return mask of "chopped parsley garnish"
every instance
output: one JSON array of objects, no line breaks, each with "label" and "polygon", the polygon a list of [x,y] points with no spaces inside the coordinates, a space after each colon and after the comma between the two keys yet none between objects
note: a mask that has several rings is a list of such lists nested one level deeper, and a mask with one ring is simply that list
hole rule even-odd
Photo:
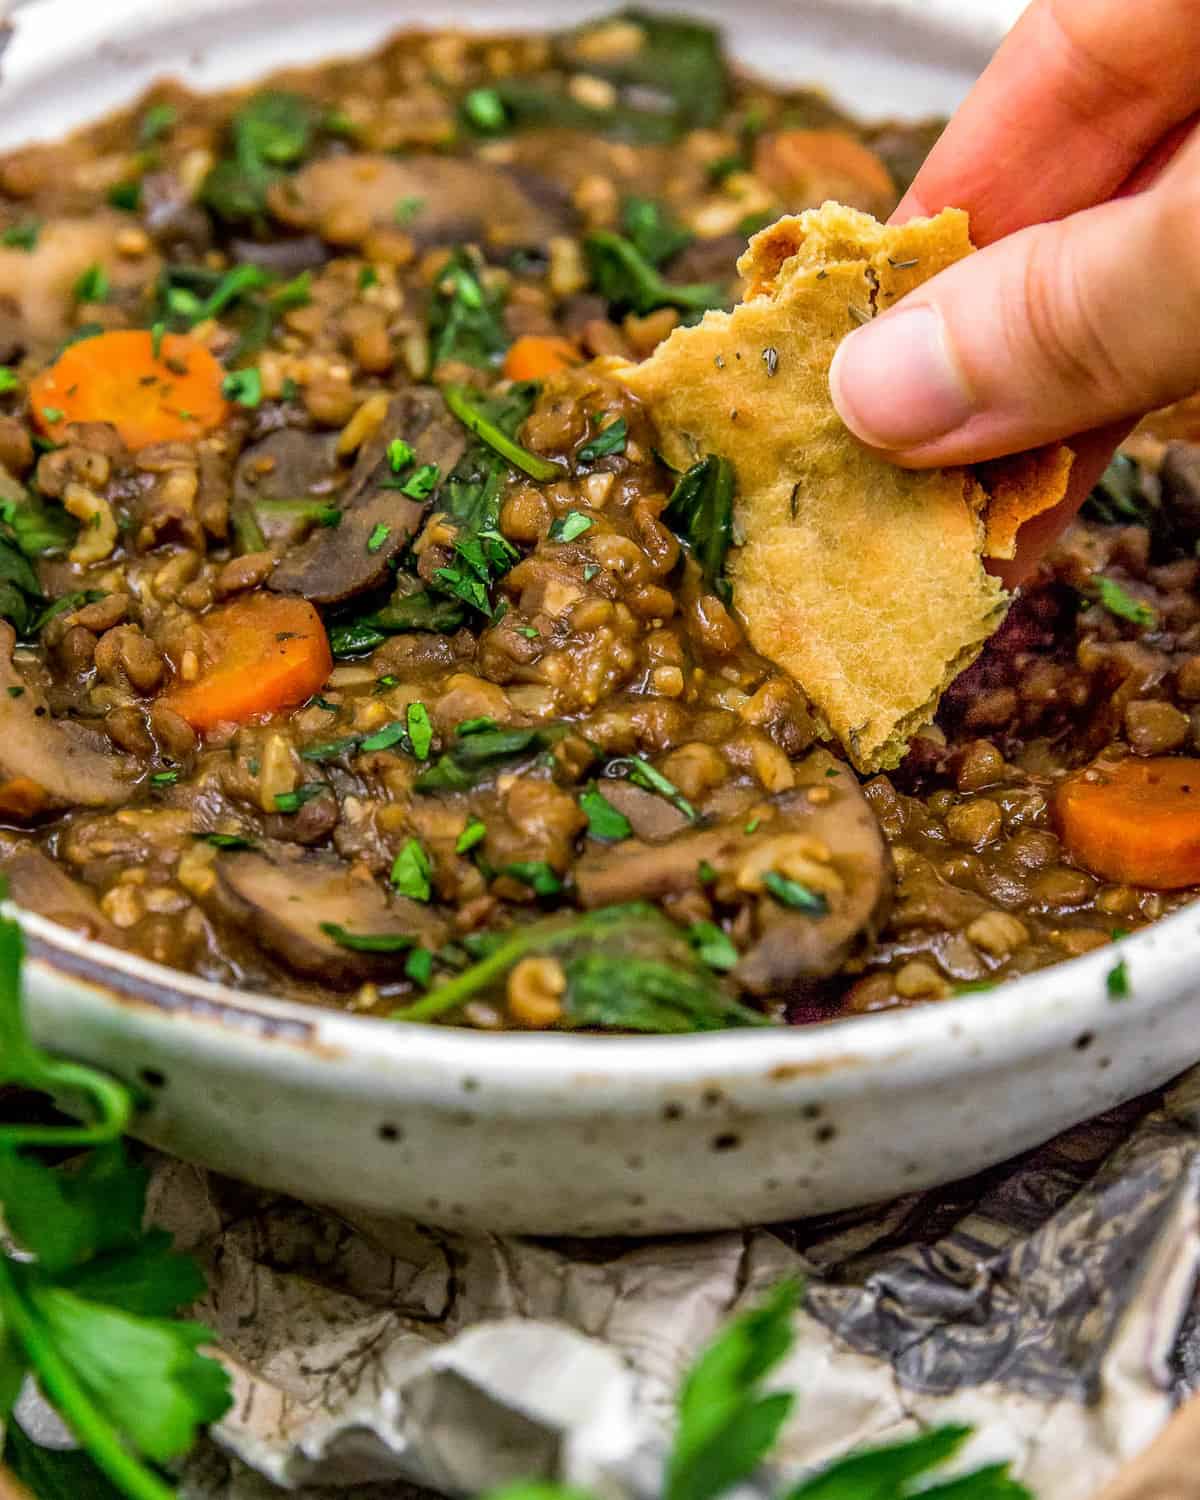
[{"label": "chopped parsley garnish", "polygon": [[372,554],[377,553],[384,545],[390,534],[390,527],[383,523],[377,523],[370,534],[366,544],[367,551]]},{"label": "chopped parsley garnish", "polygon": [[1111,614],[1146,629],[1154,629],[1158,623],[1158,614],[1152,606],[1133,597],[1116,581],[1098,574],[1093,581],[1098,602]]},{"label": "chopped parsley garnish", "polygon": [[476,256],[466,249],[456,250],[434,285],[428,311],[431,362],[434,369],[444,361],[453,360],[484,367],[494,366],[508,347],[509,339],[503,320],[504,292],[490,287],[481,279],[482,267]]},{"label": "chopped parsley garnish", "polygon": [[429,949],[418,946],[412,949],[405,960],[404,971],[406,977],[422,988],[428,988],[432,978],[434,955]]},{"label": "chopped parsley garnish", "polygon": [[276,794],[274,800],[275,807],[278,812],[289,814],[296,813],[304,804],[325,793],[330,791],[328,784],[320,781],[304,783],[293,791]]},{"label": "chopped parsley garnish", "polygon": [[440,478],[440,467],[436,464],[430,463],[419,466],[400,487],[401,493],[415,500],[426,500],[437,488]]},{"label": "chopped parsley garnish", "polygon": [[395,857],[390,872],[390,883],[399,894],[413,900],[427,903],[431,898],[431,864],[427,853],[418,840],[414,838],[407,842]]},{"label": "chopped parsley garnish", "polygon": [[177,783],[180,773],[178,770],[165,770],[153,773],[150,777],[151,784],[160,785],[167,785]]},{"label": "chopped parsley garnish", "polygon": [[73,295],[76,302],[85,303],[96,303],[103,302],[108,298],[111,287],[109,276],[104,267],[98,263],[93,263],[86,268],[73,285]]},{"label": "chopped parsley garnish", "polygon": [[40,220],[28,218],[11,225],[0,236],[0,243],[7,247],[30,251],[36,246],[42,225]]},{"label": "chopped parsley garnish", "polygon": [[405,725],[399,721],[393,721],[361,740],[361,749],[370,752],[376,752],[389,749],[398,744],[405,738],[406,732]]},{"label": "chopped parsley garnish", "polygon": [[460,855],[465,854],[478,845],[486,836],[486,824],[478,818],[471,818],[456,840],[455,851]]},{"label": "chopped parsley garnish", "polygon": [[62,421],[64,414],[62,410],[58,408],[49,406],[43,406],[41,410],[44,418],[49,424],[55,424]]},{"label": "chopped parsley garnish", "polygon": [[262,379],[260,370],[255,366],[229,372],[222,381],[222,395],[244,407],[253,409],[260,405],[262,398]]},{"label": "chopped parsley garnish", "polygon": [[491,134],[502,132],[506,128],[507,120],[505,108],[499,93],[494,88],[482,87],[471,90],[463,99],[462,108],[467,118],[476,129],[484,133]]},{"label": "chopped parsley garnish", "polygon": [[815,917],[827,915],[829,909],[828,901],[822,893],[813,891],[808,886],[770,869],[762,875],[763,884],[773,897],[783,905]]},{"label": "chopped parsley garnish", "polygon": [[688,469],[678,480],[662,516],[663,521],[687,544],[700,567],[705,581],[719,597],[727,601],[730,593],[724,574],[726,556],[732,543],[735,478],[732,465],[725,458],[709,455]]},{"label": "chopped parsley garnish", "polygon": [[578,511],[573,510],[558,518],[550,525],[548,536],[551,541],[568,542],[573,541],[594,525],[593,519]]},{"label": "chopped parsley garnish", "polygon": [[498,873],[509,876],[527,886],[539,897],[549,897],[559,894],[563,888],[563,882],[556,872],[544,861],[510,863],[503,867]]},{"label": "chopped parsley garnish", "polygon": [[624,417],[619,417],[579,449],[577,456],[581,462],[591,463],[605,456],[624,453],[627,445],[627,425]]},{"label": "chopped parsley garnish", "polygon": [[537,628],[529,625],[525,625],[515,627],[518,634],[529,640],[535,640],[540,638],[540,633]]},{"label": "chopped parsley garnish", "polygon": [[1108,972],[1106,978],[1106,987],[1109,998],[1113,1000],[1124,1000],[1130,996],[1131,990],[1126,959],[1120,959]]},{"label": "chopped parsley garnish", "polygon": [[386,451],[386,456],[391,470],[395,473],[399,473],[412,464],[415,458],[415,451],[408,442],[401,438],[396,438],[389,442]]},{"label": "chopped parsley garnish", "polygon": [[340,924],[329,922],[322,922],[319,929],[340,946],[352,951],[383,954],[404,952],[414,946],[415,939],[407,934],[392,933],[380,934],[365,934],[352,932]]},{"label": "chopped parsley garnish", "polygon": [[406,713],[407,734],[415,757],[423,760],[428,758],[432,746],[433,731],[428,712],[424,704],[420,702],[409,703]]},{"label": "chopped parsley garnish", "polygon": [[643,789],[652,792],[668,801],[691,822],[697,822],[699,816],[694,807],[672,782],[643,758],[636,756],[628,756],[611,760],[606,767],[606,774],[623,771],[629,780]]},{"label": "chopped parsley garnish", "polygon": [[171,131],[177,122],[178,112],[174,106],[164,103],[150,106],[141,117],[138,128],[138,143],[143,147],[150,146],[158,141]]},{"label": "chopped parsley garnish", "polygon": [[701,920],[692,923],[687,930],[688,939],[697,957],[711,968],[721,971],[733,970],[739,960],[738,950],[726,933],[712,921]]},{"label": "chopped parsley garnish", "polygon": [[364,291],[379,282],[378,274],[374,266],[365,264],[358,273],[357,286],[359,291]]},{"label": "chopped parsley garnish", "polygon": [[627,817],[608,800],[593,781],[579,797],[579,806],[588,819],[587,831],[590,837],[603,841],[619,841],[632,836],[632,827]]},{"label": "chopped parsley garnish", "polygon": [[115,184],[107,190],[107,200],[111,206],[126,212],[137,212],[141,205],[142,187],[140,181],[132,180]]},{"label": "chopped parsley garnish", "polygon": [[425,206],[425,199],[414,194],[400,198],[395,205],[393,217],[397,225],[406,226],[412,223],[421,213]]},{"label": "chopped parsley garnish", "polygon": [[14,370],[7,366],[0,366],[0,394],[12,392],[20,389],[21,385],[20,379]]},{"label": "chopped parsley garnish", "polygon": [[583,579],[585,583],[591,582],[601,570],[600,565],[593,563],[589,563],[584,565],[583,574]]},{"label": "chopped parsley garnish", "polygon": [[193,835],[198,840],[208,844],[217,849],[233,851],[242,850],[253,850],[258,847],[253,841],[242,835],[217,832]]}]

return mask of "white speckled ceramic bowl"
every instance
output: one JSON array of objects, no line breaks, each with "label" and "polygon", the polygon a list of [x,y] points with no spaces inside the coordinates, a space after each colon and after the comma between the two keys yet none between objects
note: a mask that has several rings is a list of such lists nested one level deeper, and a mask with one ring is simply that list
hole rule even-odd
[{"label": "white speckled ceramic bowl", "polygon": [[[1098,952],[1001,988],[921,1009],[802,1029],[662,1038],[500,1035],[390,1024],[213,986],[82,940],[33,915],[24,917],[31,952],[27,996],[39,1039],[144,1086],[151,1102],[138,1127],[149,1141],[198,1163],[309,1198],[458,1227],[583,1234],[711,1229],[830,1210],[951,1179],[1038,1143],[1063,1127],[1158,1084],[1200,1056],[1200,910],[1190,908],[1122,945],[1132,994],[1118,1003],[1106,992],[1113,951]],[[19,13],[0,88],[0,147],[55,133],[125,101],[155,75],[173,71],[202,86],[250,78],[276,64],[364,48],[428,10],[410,0],[259,0],[135,0],[102,8],[79,0],[47,0]],[[742,0],[730,38],[741,58],[774,76],[823,81],[861,113],[924,113],[950,109],[996,37],[984,9],[859,1]],[[444,15],[482,24],[558,25],[599,7],[457,2]],[[724,0],[689,0],[691,11],[732,20]]]}]

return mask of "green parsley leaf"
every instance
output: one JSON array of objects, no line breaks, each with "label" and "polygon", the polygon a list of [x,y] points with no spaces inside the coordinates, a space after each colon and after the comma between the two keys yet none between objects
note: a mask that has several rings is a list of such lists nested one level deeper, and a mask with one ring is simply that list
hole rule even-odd
[{"label": "green parsley leaf", "polygon": [[624,454],[627,444],[627,425],[624,417],[619,417],[586,443],[578,450],[577,457],[582,463],[591,463],[602,457],[614,454]]},{"label": "green parsley leaf", "polygon": [[414,195],[410,195],[400,198],[395,205],[393,217],[397,225],[406,226],[412,223],[421,213],[425,206],[425,198]]},{"label": "green parsley leaf", "polygon": [[42,225],[40,219],[26,218],[10,226],[0,234],[0,243],[7,247],[30,251],[36,246]]},{"label": "green parsley leaf", "polygon": [[435,370],[443,361],[454,360],[483,367],[495,366],[508,346],[509,340],[502,316],[504,292],[481,281],[481,264],[468,249],[458,248],[433,286],[428,311],[428,323],[432,366]]},{"label": "green parsley leaf", "polygon": [[605,770],[610,774],[621,771],[635,784],[662,797],[673,805],[691,822],[697,822],[699,816],[694,807],[671,781],[642,757],[628,756],[611,760]]},{"label": "green parsley leaf", "polygon": [[86,268],[73,285],[73,295],[76,302],[93,303],[104,302],[108,297],[111,287],[109,277],[104,267],[98,263],[93,263]]},{"label": "green parsley leaf", "polygon": [[363,266],[358,273],[357,284],[358,291],[364,291],[378,283],[379,279],[378,273],[374,266],[368,264]]},{"label": "green parsley leaf", "polygon": [[331,922],[322,922],[319,929],[341,946],[352,951],[383,954],[404,952],[414,946],[414,938],[406,934],[393,933],[379,934],[355,934],[339,924]]},{"label": "green parsley leaf", "polygon": [[62,421],[64,414],[62,410],[58,408],[49,406],[45,406],[41,408],[43,418],[52,425]]},{"label": "green parsley leaf", "polygon": [[1098,602],[1111,614],[1146,629],[1154,629],[1158,623],[1158,614],[1152,606],[1133,597],[1116,581],[1098,574],[1093,580]]},{"label": "green parsley leaf", "polygon": [[252,409],[258,407],[262,399],[262,379],[260,369],[253,366],[233,371],[226,375],[222,383],[222,395],[244,407]]},{"label": "green parsley leaf", "polygon": [[366,546],[368,552],[373,554],[378,552],[383,546],[390,534],[390,527],[382,523],[378,523],[373,529],[368,539]]},{"label": "green parsley leaf", "polygon": [[260,517],[288,517],[310,521],[322,527],[331,528],[341,524],[342,512],[337,506],[317,499],[255,499],[252,504],[252,511]]},{"label": "green parsley leaf", "polygon": [[685,1379],[678,1398],[678,1421],[664,1488],[664,1500],[714,1500],[753,1472],[772,1448],[795,1400],[789,1392],[763,1393],[762,1381],[786,1355],[794,1342],[792,1321],[801,1297],[801,1284],[789,1279],[777,1285],[763,1304],[735,1318],[700,1356]]},{"label": "green parsley leaf", "polygon": [[202,834],[194,834],[195,838],[218,849],[234,851],[239,850],[255,850],[258,846],[253,841],[242,835],[217,832]]},{"label": "green parsley leaf", "polygon": [[440,467],[435,463],[420,465],[399,488],[401,493],[415,500],[425,500],[435,491],[440,479]]},{"label": "green parsley leaf", "polygon": [[739,960],[738,950],[726,933],[712,921],[700,920],[690,924],[687,933],[689,941],[698,958],[712,968],[723,971],[732,970]]},{"label": "green parsley leaf", "polygon": [[616,841],[626,839],[632,835],[632,827],[627,817],[615,807],[599,790],[593,781],[579,797],[579,806],[588,819],[588,836],[601,841]]},{"label": "green parsley leaf", "polygon": [[1132,992],[1128,972],[1126,959],[1121,959],[1110,969],[1106,977],[1106,987],[1109,998],[1117,1001],[1129,998]]},{"label": "green parsley leaf", "polygon": [[405,960],[404,971],[406,977],[422,988],[428,988],[432,978],[434,955],[429,949],[418,946],[412,949]]},{"label": "green parsley leaf", "polygon": [[829,911],[828,901],[822,893],[813,891],[808,887],[773,870],[764,872],[762,879],[764,885],[774,898],[784,905],[814,917],[825,916]]},{"label": "green parsley leaf", "polygon": [[178,770],[163,770],[152,774],[149,779],[152,784],[157,785],[171,785],[178,781],[180,773]]},{"label": "green parsley leaf", "polygon": [[431,866],[428,854],[416,838],[409,840],[394,858],[390,874],[390,882],[399,894],[420,902],[429,902],[432,892],[430,881]]},{"label": "green parsley leaf", "polygon": [[178,112],[174,106],[164,103],[150,106],[141,117],[138,128],[138,143],[143,147],[154,144],[171,131],[177,122]]},{"label": "green parsley leaf", "polygon": [[467,118],[476,129],[487,134],[500,133],[506,128],[507,120],[504,105],[498,92],[493,88],[482,87],[471,90],[463,100],[462,108]]},{"label": "green parsley leaf", "polygon": [[135,214],[141,206],[142,188],[140,181],[132,180],[115,184],[107,190],[107,200],[112,207]]},{"label": "green parsley leaf", "polygon": [[478,818],[471,818],[456,840],[455,851],[460,855],[465,854],[478,845],[486,836],[486,824]]},{"label": "green parsley leaf", "polygon": [[524,729],[479,730],[468,734],[460,732],[454,744],[413,781],[413,790],[424,794],[447,790],[465,790],[484,778],[500,765],[526,757],[550,746],[556,737],[550,730]]},{"label": "green parsley leaf", "polygon": [[415,458],[415,452],[411,445],[403,439],[397,438],[389,442],[386,451],[386,456],[391,470],[395,473],[399,473],[413,463]]},{"label": "green parsley leaf", "polygon": [[700,566],[705,581],[722,599],[729,600],[729,589],[724,574],[726,556],[732,543],[735,478],[732,465],[723,458],[711,454],[687,470],[678,480],[662,516],[663,520],[690,549]]},{"label": "green parsley leaf", "polygon": [[502,867],[499,873],[509,876],[528,886],[538,897],[549,897],[560,893],[563,888],[563,882],[556,872],[544,861],[513,862]]},{"label": "green parsley leaf", "polygon": [[7,366],[0,366],[0,394],[12,392],[20,389],[21,385],[20,379],[14,370]]},{"label": "green parsley leaf", "polygon": [[276,793],[274,800],[275,808],[279,813],[294,814],[307,802],[330,791],[329,784],[319,781],[313,781],[301,785],[291,792]]},{"label": "green parsley leaf", "polygon": [[415,757],[422,760],[428,758],[433,743],[433,731],[427,708],[422,702],[413,702],[408,705],[406,713],[407,732]]},{"label": "green parsley leaf", "polygon": [[575,540],[594,525],[593,519],[578,511],[573,510],[558,518],[550,526],[548,536],[551,541],[568,542]]},{"label": "green parsley leaf", "polygon": [[361,748],[366,751],[373,752],[386,750],[401,742],[406,736],[405,725],[398,721],[393,721],[361,741]]}]

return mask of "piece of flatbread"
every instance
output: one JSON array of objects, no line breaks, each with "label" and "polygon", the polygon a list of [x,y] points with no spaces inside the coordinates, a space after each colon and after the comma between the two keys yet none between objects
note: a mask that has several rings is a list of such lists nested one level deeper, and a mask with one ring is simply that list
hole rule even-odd
[{"label": "piece of flatbread", "polygon": [[837,416],[828,391],[828,370],[838,343],[856,326],[971,250],[966,214],[958,210],[888,228],[866,214],[828,202],[820,209],[782,220],[754,236],[738,267],[747,285],[746,298],[732,313],[709,312],[697,326],[677,330],[642,364],[622,370],[624,383],[651,409],[665,459],[683,469],[711,452],[730,459],[738,476],[737,545],[729,559],[735,602],[756,648],[795,677],[862,772],[896,765],[913,733],[930,721],[944,687],[971,662],[1003,617],[1009,597],[982,565],[983,555],[1010,556],[1019,521],[1062,499],[1071,459],[1066,450],[1052,449],[983,468],[905,471],[861,446]]}]

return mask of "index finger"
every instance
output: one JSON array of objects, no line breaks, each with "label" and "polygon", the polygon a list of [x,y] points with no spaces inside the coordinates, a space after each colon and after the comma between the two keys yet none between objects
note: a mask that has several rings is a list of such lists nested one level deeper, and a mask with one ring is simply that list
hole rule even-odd
[{"label": "index finger", "polygon": [[955,206],[969,210],[975,243],[986,244],[1028,225],[1062,217],[1112,197],[1164,135],[1200,107],[1200,28],[1196,24],[1194,0],[1056,0],[1035,0],[1005,40],[940,139],[894,215],[897,221]]}]

